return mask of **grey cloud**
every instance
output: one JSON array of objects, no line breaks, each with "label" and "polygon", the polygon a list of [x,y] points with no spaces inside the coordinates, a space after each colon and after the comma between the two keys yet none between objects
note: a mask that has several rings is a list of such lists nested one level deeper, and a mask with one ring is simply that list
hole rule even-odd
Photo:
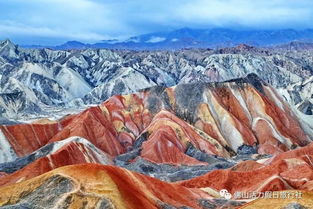
[{"label": "grey cloud", "polygon": [[239,27],[262,28],[313,28],[313,2],[310,0],[273,0],[269,1],[261,0],[147,0],[31,0],[11,0],[9,1],[0,1],[0,37],[19,37],[19,41],[23,35],[28,37],[49,37],[61,40],[68,40],[73,39],[92,42],[98,40],[109,38],[121,38],[133,35],[150,32],[168,30],[183,27],[195,27],[199,28],[214,27]]}]

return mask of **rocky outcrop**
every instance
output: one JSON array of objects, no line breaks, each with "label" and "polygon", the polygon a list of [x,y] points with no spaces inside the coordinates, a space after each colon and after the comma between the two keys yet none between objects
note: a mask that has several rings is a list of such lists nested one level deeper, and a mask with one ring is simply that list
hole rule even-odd
[{"label": "rocky outcrop", "polygon": [[[201,49],[170,51],[141,51],[94,49],[74,50],[26,49],[20,48],[7,40],[0,43],[0,116],[10,119],[19,120],[28,119],[34,117],[50,117],[52,110],[60,108],[72,108],[101,103],[113,95],[134,93],[141,89],[156,86],[170,87],[181,83],[218,82],[245,76],[250,73],[256,73],[275,88],[285,88],[290,85],[303,82],[312,76],[312,63],[310,51],[280,51],[259,49],[242,44],[237,47],[218,50],[209,50]],[[291,104],[296,105],[302,103],[303,99],[298,102],[299,96],[291,94],[290,99],[286,98]],[[298,110],[309,114],[306,101]],[[306,94],[307,90],[296,88],[302,94]]]},{"label": "rocky outcrop", "polygon": [[281,89],[278,89],[279,93],[288,101],[296,107],[301,112],[307,115],[313,115],[313,78],[312,76],[308,79],[304,80],[304,81],[289,85],[285,88]]}]

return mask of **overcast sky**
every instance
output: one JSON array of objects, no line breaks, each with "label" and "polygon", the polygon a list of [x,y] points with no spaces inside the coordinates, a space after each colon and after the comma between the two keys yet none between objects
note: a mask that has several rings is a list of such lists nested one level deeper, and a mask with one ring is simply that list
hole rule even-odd
[{"label": "overcast sky", "polygon": [[225,27],[228,28],[259,28],[267,29],[278,28],[294,28],[298,29],[309,28],[313,28],[313,0],[0,0],[0,39],[9,38],[20,44],[58,44],[68,40],[76,40],[93,43],[100,40],[118,38],[123,38],[144,33],[177,29],[182,27],[199,28]]}]

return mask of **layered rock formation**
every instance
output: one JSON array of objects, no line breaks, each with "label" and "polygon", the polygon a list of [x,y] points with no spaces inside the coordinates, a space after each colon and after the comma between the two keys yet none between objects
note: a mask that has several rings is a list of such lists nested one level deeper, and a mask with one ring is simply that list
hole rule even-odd
[{"label": "layered rock formation", "polygon": [[17,184],[0,188],[0,206],[5,206],[4,208],[79,208],[97,208],[101,209],[106,208],[130,208],[134,209],[151,208],[171,208],[175,207],[180,208],[201,208],[197,201],[206,198],[210,196],[198,189],[190,189],[177,185],[167,183],[139,174],[135,173],[116,167],[91,164],[78,165],[63,167],[52,171],[27,181],[22,182]]},{"label": "layered rock formation", "polygon": [[79,136],[88,140],[100,149],[112,156],[116,156],[131,150],[140,148],[140,156],[152,162],[158,163],[199,164],[200,162],[186,155],[187,147],[192,146],[198,150],[209,155],[214,155],[227,158],[235,154],[240,146],[247,145],[257,147],[259,154],[274,154],[286,151],[299,146],[306,146],[310,141],[309,136],[302,130],[301,125],[292,111],[270,86],[265,84],[253,74],[246,78],[234,80],[224,83],[208,84],[204,83],[194,84],[184,84],[169,88],[158,87],[145,90],[135,94],[120,96],[114,96],[106,101],[102,105],[90,108],[77,115],[68,116],[58,121],[38,124],[23,124],[0,127],[5,138],[2,140],[7,140],[17,156],[24,156],[49,143],[63,140],[72,136]]},{"label": "layered rock formation", "polygon": [[258,192],[275,191],[295,189],[300,190],[312,191],[313,173],[312,157],[313,143],[305,147],[283,153],[280,154],[262,163],[247,161],[241,163],[230,169],[224,170],[216,170],[199,177],[177,183],[190,188],[199,188],[206,189],[210,188],[218,191],[222,189],[226,189],[233,194],[236,192]]},{"label": "layered rock formation", "polygon": [[[306,191],[312,191],[312,150],[311,135],[302,128],[301,120],[275,90],[252,73],[245,78],[231,80],[227,82],[215,83],[182,84],[168,88],[162,87],[149,88],[133,94],[113,96],[100,105],[89,108],[78,114],[68,115],[59,120],[37,120],[32,123],[1,126],[1,142],[5,149],[1,152],[0,177],[0,203],[5,208],[27,207],[32,208],[56,206],[77,208],[83,205],[88,208],[197,208],[228,207],[233,208],[246,203],[246,199],[225,200],[219,194],[220,189],[226,189],[233,195],[237,192],[260,192],[292,189]],[[53,191],[45,198],[39,198],[42,192]],[[252,207],[261,203],[252,202],[245,206]],[[116,165],[114,166],[101,166],[95,164]],[[93,163],[88,165],[76,165],[82,163]],[[125,167],[127,171],[116,166]],[[131,172],[136,171],[143,174]]]},{"label": "layered rock formation", "polygon": [[[264,50],[244,45],[236,47],[217,50],[209,50],[201,49],[170,51],[138,51],[94,49],[59,51],[47,49],[24,49],[17,46],[8,40],[0,42],[0,111],[1,117],[17,120],[30,119],[36,116],[51,117],[51,111],[61,114],[64,110],[91,104],[97,104],[116,94],[128,94],[133,93],[141,89],[156,86],[170,87],[181,83],[210,82],[222,81],[245,76],[249,73],[256,73],[275,88],[285,88],[312,78],[312,51],[278,51],[271,49]],[[304,113],[309,113],[305,97],[292,94],[289,100],[292,105],[296,105]],[[297,88],[301,95],[305,94],[309,97],[313,94],[304,89]],[[54,117],[61,117],[56,113]],[[302,102],[306,102],[301,107]],[[62,107],[62,111],[57,111]]]},{"label": "layered rock formation", "polygon": [[[220,50],[184,50],[173,52],[144,52],[107,50],[55,51],[47,49],[37,50],[24,50],[7,41],[0,44],[0,114],[5,117],[1,118],[0,135],[0,208],[160,208],[164,209],[181,208],[255,208],[272,203],[274,208],[293,207],[311,207],[310,202],[313,178],[313,155],[311,106],[312,61],[306,51],[288,52],[263,50],[244,45]],[[287,190],[303,192],[303,200],[294,200],[298,205],[294,206],[292,201],[261,200],[234,197],[236,192],[262,192]],[[231,201],[218,192],[226,188],[232,195]],[[92,103],[99,104],[86,107],[81,106]],[[270,83],[264,82],[259,76]],[[213,83],[208,81],[223,81]]]}]

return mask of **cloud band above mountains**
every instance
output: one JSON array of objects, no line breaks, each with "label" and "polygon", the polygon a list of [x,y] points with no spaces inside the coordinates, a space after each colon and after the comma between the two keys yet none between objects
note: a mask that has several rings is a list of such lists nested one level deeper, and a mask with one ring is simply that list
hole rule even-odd
[{"label": "cloud band above mountains", "polygon": [[46,44],[53,44],[62,42],[66,40],[77,40],[90,42],[113,38],[125,38],[134,35],[150,32],[170,30],[187,26],[201,28],[215,27],[250,28],[313,28],[313,2],[308,0],[291,1],[279,0],[267,1],[257,0],[253,1],[247,0],[196,0],[192,1],[182,0],[173,0],[169,1],[161,0],[157,1],[147,0],[126,1],[118,0],[69,0],[65,1],[57,0],[45,0],[47,1],[34,0],[24,1],[20,0],[0,1],[0,38],[10,38],[22,44],[34,44],[40,42],[46,42]]}]

